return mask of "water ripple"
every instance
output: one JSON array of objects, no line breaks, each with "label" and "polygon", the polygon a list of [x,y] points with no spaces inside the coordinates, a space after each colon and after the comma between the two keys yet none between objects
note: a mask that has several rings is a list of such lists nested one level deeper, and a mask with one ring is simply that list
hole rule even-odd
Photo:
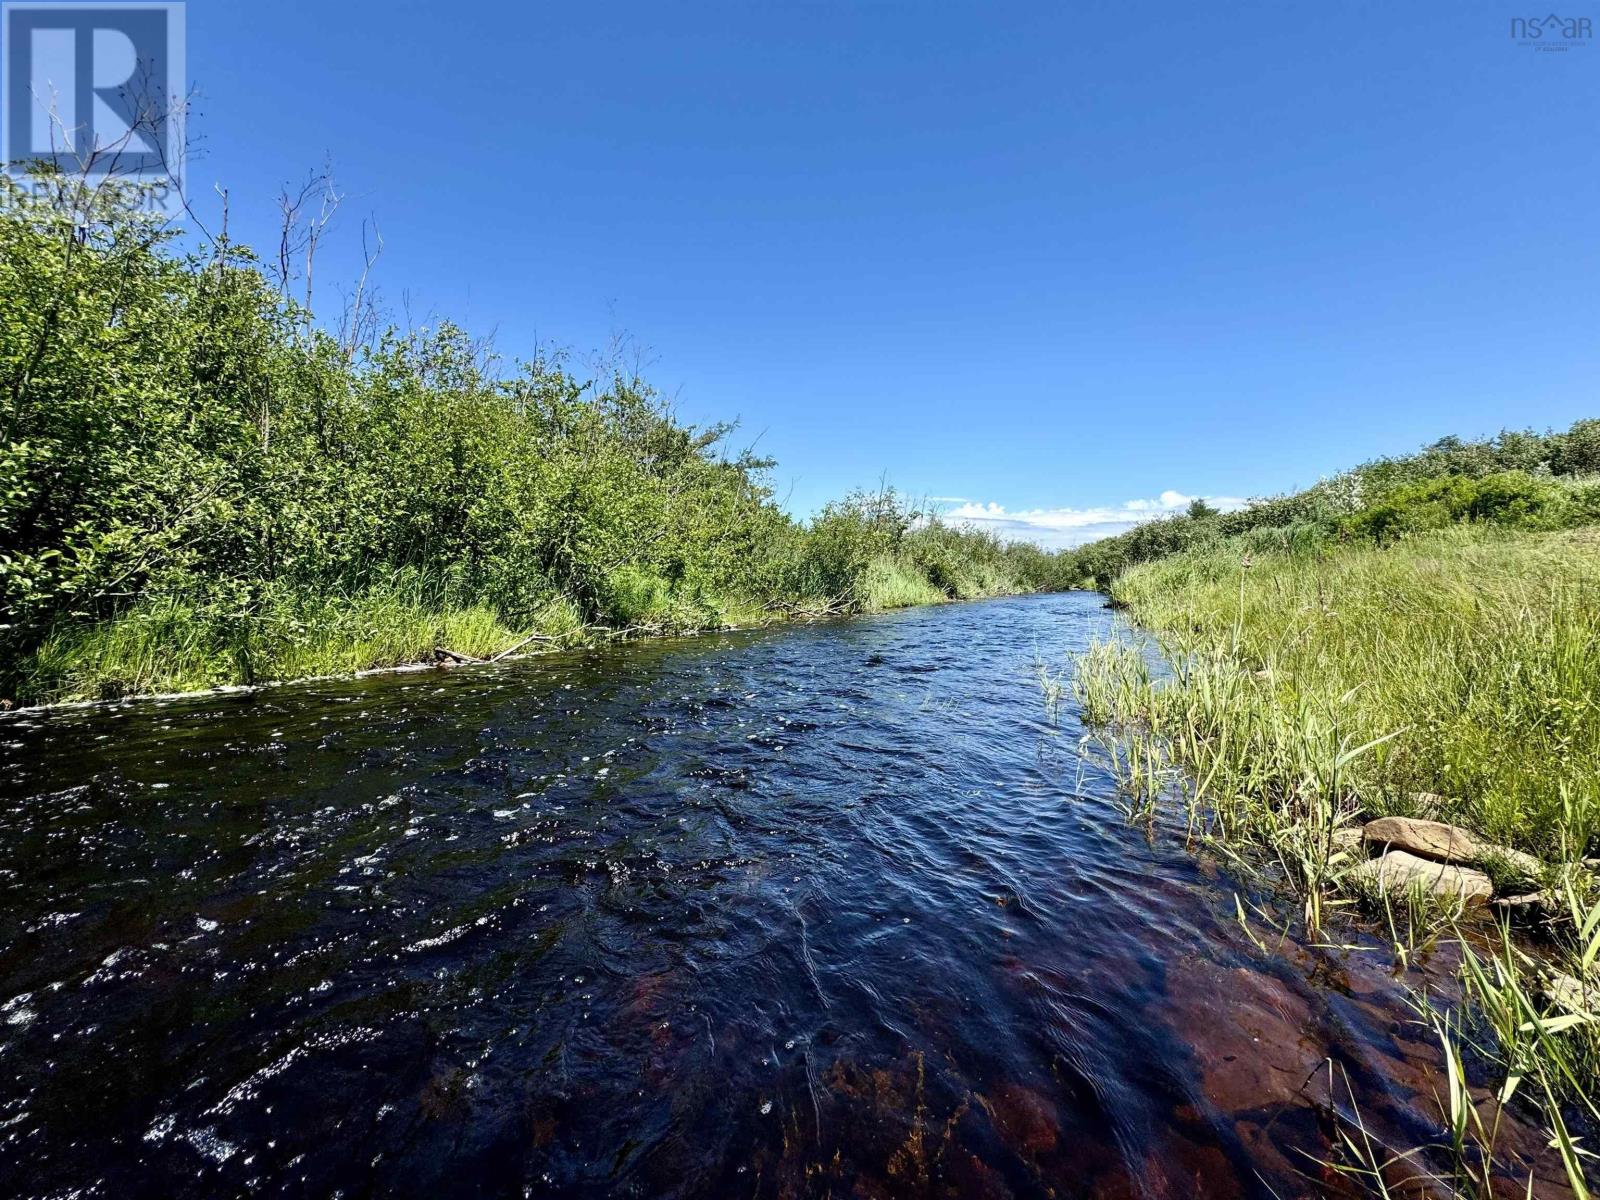
[{"label": "water ripple", "polygon": [[1036,652],[1056,662],[1110,628],[1098,597],[1069,595],[990,602],[801,628],[647,644],[472,670],[403,675],[11,719],[0,749],[0,1191],[13,1196],[427,1195],[652,1196],[1261,1196],[1304,1192],[1310,1156],[1326,1151],[1326,1096],[1304,1070],[1331,1055],[1391,1098],[1401,1124],[1425,1054],[1393,1033],[1382,972],[1352,970],[1326,991],[1259,955],[1233,923],[1231,885],[1208,878],[1175,839],[1128,829],[1114,813],[1103,771],[1078,762],[1075,716],[1048,723],[1030,669]]}]

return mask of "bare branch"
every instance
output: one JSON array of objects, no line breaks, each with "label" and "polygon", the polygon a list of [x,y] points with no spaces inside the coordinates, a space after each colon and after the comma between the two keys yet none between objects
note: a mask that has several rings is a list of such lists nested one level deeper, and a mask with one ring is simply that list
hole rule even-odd
[{"label": "bare branch", "polygon": [[[368,290],[370,274],[382,253],[385,244],[374,216],[363,221],[362,228],[363,267],[357,280],[354,296],[345,313],[341,342],[347,358],[353,358],[357,348],[369,344],[376,335],[378,316],[375,301],[377,296]],[[369,244],[369,224],[372,239]]]}]

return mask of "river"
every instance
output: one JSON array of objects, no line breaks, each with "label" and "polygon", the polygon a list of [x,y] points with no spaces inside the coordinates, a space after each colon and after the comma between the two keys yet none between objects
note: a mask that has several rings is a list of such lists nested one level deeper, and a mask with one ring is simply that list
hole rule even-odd
[{"label": "river", "polygon": [[1320,1164],[1352,1106],[1399,1145],[1436,1135],[1434,1046],[1407,1018],[1387,955],[1252,943],[1235,916],[1236,883],[1165,825],[1151,832],[1124,823],[1108,775],[1083,756],[1071,701],[1050,721],[1032,671],[1036,655],[1056,666],[1113,627],[1099,597],[1081,593],[987,601],[807,626],[650,642],[510,663],[10,717],[0,724],[0,1194],[19,1197],[470,1196],[1247,1197],[1335,1192],[1340,1180]]}]

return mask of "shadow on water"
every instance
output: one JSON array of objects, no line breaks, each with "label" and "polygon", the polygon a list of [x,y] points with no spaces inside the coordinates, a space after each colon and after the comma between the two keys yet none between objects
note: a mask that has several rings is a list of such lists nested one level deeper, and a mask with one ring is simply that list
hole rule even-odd
[{"label": "shadow on water", "polygon": [[1170,837],[1147,838],[1120,821],[1105,774],[1078,758],[1074,715],[1048,724],[1031,669],[1036,654],[1057,663],[1112,627],[1098,597],[1078,593],[928,609],[844,623],[632,646],[465,671],[403,675],[14,719],[0,724],[0,1192],[9,1195],[1066,1196],[1256,1196],[1338,1190],[1314,1160],[1327,1154],[1335,1105],[1327,1059],[1350,1073],[1368,1120],[1418,1142],[1432,1135],[1432,1047],[1404,1022],[1384,961],[1293,946],[1269,960],[1232,921],[1232,891]]}]

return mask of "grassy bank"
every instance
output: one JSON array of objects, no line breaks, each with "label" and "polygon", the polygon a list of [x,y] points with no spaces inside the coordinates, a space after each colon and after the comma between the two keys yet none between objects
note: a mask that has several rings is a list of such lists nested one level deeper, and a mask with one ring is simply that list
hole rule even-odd
[{"label": "grassy bank", "polygon": [[1065,583],[1057,557],[940,523],[932,511],[886,489],[851,494],[808,521],[792,520],[773,499],[770,462],[737,445],[733,425],[690,426],[617,354],[582,364],[557,354],[509,365],[454,325],[389,330],[365,301],[320,321],[290,294],[300,291],[286,258],[267,268],[248,248],[224,239],[184,244],[114,184],[89,191],[61,179],[55,196],[19,193],[7,179],[0,209],[0,700],[23,702],[173,690],[364,669],[427,659],[437,646],[484,657],[536,635],[568,642],[613,631],[671,632],[1044,588]]},{"label": "grassy bank", "polygon": [[[1074,685],[1087,720],[1101,728],[1135,816],[1177,791],[1185,797],[1192,826],[1230,857],[1298,895],[1309,930],[1317,935],[1335,906],[1362,904],[1393,932],[1399,957],[1458,917],[1414,897],[1375,898],[1354,869],[1364,858],[1347,839],[1360,822],[1390,814],[1441,819],[1544,860],[1540,874],[1514,890],[1546,889],[1532,941],[1505,929],[1497,953],[1484,950],[1482,935],[1462,937],[1466,1007],[1420,994],[1414,1019],[1440,1043],[1453,1070],[1441,1084],[1441,1140],[1402,1159],[1351,1132],[1345,1166],[1380,1195],[1410,1194],[1393,1181],[1408,1176],[1457,1195],[1497,1195],[1511,1169],[1495,1153],[1502,1109],[1544,1124],[1576,1195],[1586,1195],[1584,1155],[1569,1131],[1600,1122],[1600,974],[1600,892],[1585,859],[1600,853],[1600,528],[1535,533],[1469,521],[1392,540],[1244,535],[1172,554],[1122,572],[1111,591],[1132,622],[1153,633],[1162,652],[1154,658],[1124,640],[1096,647],[1079,662]],[[1472,1087],[1466,1063],[1491,1076],[1486,1086]]]},{"label": "grassy bank", "polygon": [[1562,431],[1509,430],[1475,442],[1447,436],[1413,454],[1372,460],[1295,493],[1253,501],[1241,509],[1224,513],[1196,500],[1188,512],[1143,524],[1123,534],[1090,543],[1078,549],[1063,566],[1065,574],[1083,586],[1107,588],[1132,567],[1189,551],[1203,551],[1237,539],[1241,546],[1260,549],[1312,548],[1328,542],[1389,544],[1407,537],[1463,524],[1525,530],[1553,530],[1600,523],[1600,420],[1587,418]]},{"label": "grassy bank", "polygon": [[[1112,593],[1138,624],[1159,633],[1178,671],[1170,684],[1155,684],[1132,651],[1105,652],[1085,679],[1096,710],[1181,736],[1181,752],[1220,799],[1292,803],[1309,787],[1338,790],[1328,800],[1368,815],[1425,815],[1462,823],[1493,839],[1556,860],[1582,857],[1600,832],[1600,529],[1533,535],[1459,526],[1387,547],[1369,544],[1267,554],[1229,543],[1133,568],[1117,580]],[[1370,744],[1369,749],[1332,769],[1343,750]]]},{"label": "grassy bank", "polygon": [[653,602],[630,607],[632,621],[588,622],[566,597],[553,597],[535,612],[512,619],[488,604],[457,606],[440,597],[440,590],[405,581],[373,587],[357,595],[284,595],[230,618],[186,602],[182,595],[150,599],[103,621],[67,623],[46,637],[26,662],[20,693],[37,702],[65,702],[193,691],[223,686],[345,675],[436,661],[440,649],[474,659],[596,644],[620,636],[655,636],[752,627],[812,616],[869,612],[1032,591],[1036,586],[997,571],[977,574],[946,591],[910,555],[883,555],[867,560],[854,587],[841,597],[795,597],[776,605],[741,602],[675,607],[666,589]]}]

